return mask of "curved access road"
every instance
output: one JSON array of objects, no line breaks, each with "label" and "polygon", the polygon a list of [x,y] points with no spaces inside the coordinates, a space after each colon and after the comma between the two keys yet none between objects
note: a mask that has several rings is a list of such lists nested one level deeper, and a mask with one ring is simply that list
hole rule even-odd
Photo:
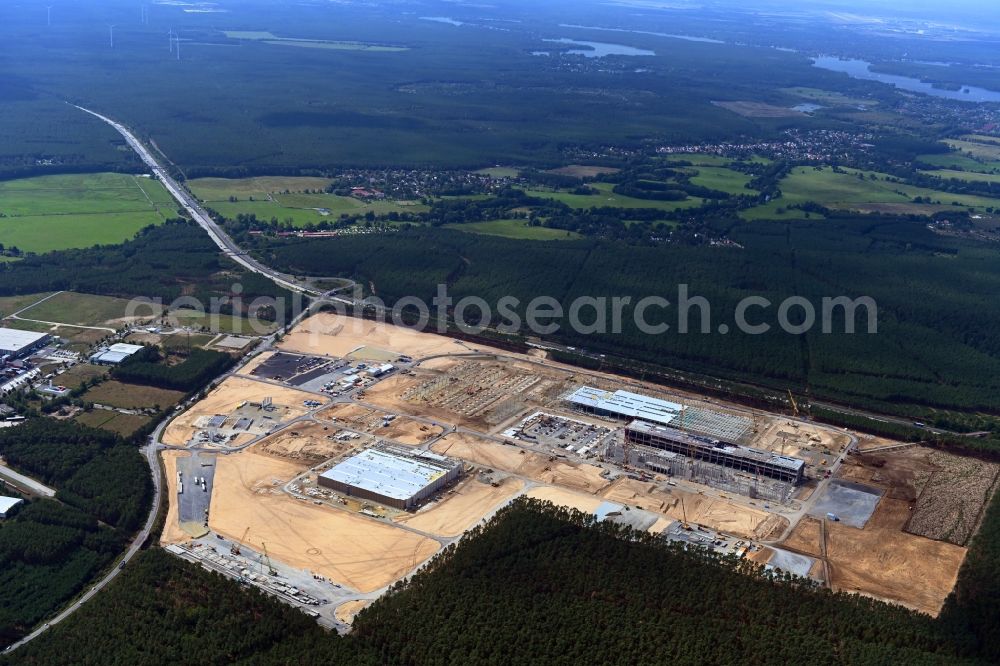
[{"label": "curved access road", "polygon": [[166,169],[161,166],[150,150],[143,145],[127,127],[99,113],[77,105],[73,106],[107,123],[122,135],[128,144],[151,170],[173,197],[206,232],[215,244],[231,259],[252,272],[265,276],[280,286],[292,291],[315,297],[325,296],[324,293],[287,275],[262,264],[243,251],[214,221],[208,213],[189,192],[174,180]]},{"label": "curved access road", "polygon": [[[135,537],[124,555],[104,577],[57,615],[30,633],[6,648],[3,653],[8,654],[41,635],[51,627],[66,619],[111,582],[125,567],[141,548],[151,534],[157,515],[162,493],[160,468],[155,442],[145,448],[145,454],[152,473],[154,493],[150,512],[143,527]],[[165,423],[159,427],[151,442],[157,441],[159,433]]]}]

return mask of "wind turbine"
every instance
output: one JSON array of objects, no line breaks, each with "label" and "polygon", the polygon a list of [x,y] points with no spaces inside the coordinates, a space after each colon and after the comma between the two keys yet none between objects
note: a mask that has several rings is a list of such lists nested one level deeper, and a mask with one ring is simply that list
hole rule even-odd
[{"label": "wind turbine", "polygon": [[168,47],[170,52],[172,53],[173,51],[173,36],[174,34],[171,27],[168,31]]},{"label": "wind turbine", "polygon": [[52,6],[46,6],[47,12],[47,26],[50,27],[51,25],[51,12]]},{"label": "wind turbine", "polygon": [[113,29],[116,25],[112,24],[107,27],[109,27],[110,39],[110,48],[112,48],[112,50],[114,46],[113,37]]}]

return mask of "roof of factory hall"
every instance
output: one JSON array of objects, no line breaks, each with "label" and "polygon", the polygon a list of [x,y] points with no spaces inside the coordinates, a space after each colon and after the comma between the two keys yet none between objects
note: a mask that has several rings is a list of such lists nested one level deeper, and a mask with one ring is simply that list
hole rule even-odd
[{"label": "roof of factory hall", "polygon": [[710,449],[714,449],[731,456],[735,456],[761,464],[793,470],[804,469],[805,461],[795,457],[780,455],[773,452],[746,446],[733,444],[714,439],[688,433],[675,428],[659,426],[640,421],[634,421],[627,426],[628,430],[642,433],[663,438],[691,448],[706,451]]},{"label": "roof of factory hall", "polygon": [[17,351],[35,344],[48,336],[48,334],[0,327],[0,350],[11,351]]},{"label": "roof of factory hall", "polygon": [[421,490],[447,473],[459,463],[430,452],[416,451],[408,455],[378,448],[369,448],[341,462],[322,474],[322,477],[374,492],[387,497],[403,500],[411,498]]},{"label": "roof of factory hall", "polygon": [[582,386],[566,396],[566,400],[577,405],[592,409],[608,412],[629,418],[634,418],[666,425],[675,419],[682,409],[682,405],[664,400],[621,390],[612,392],[587,386]]}]

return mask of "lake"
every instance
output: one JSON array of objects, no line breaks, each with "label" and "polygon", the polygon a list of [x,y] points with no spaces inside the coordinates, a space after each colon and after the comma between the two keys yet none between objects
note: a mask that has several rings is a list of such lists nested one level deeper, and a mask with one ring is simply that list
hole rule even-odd
[{"label": "lake", "polygon": [[936,88],[931,84],[915,78],[875,72],[870,71],[871,63],[863,60],[853,59],[844,59],[828,56],[821,56],[813,59],[814,66],[824,69],[845,73],[855,79],[871,80],[889,84],[903,90],[930,95],[935,97],[966,102],[1000,102],[1000,92],[972,86],[963,86],[959,91]]},{"label": "lake", "polygon": [[589,58],[597,58],[614,55],[635,56],[652,56],[656,55],[654,51],[637,48],[625,45],[608,43],[584,41],[562,38],[560,39],[547,39],[541,40],[550,43],[567,44],[585,47],[590,47],[586,49],[570,49],[566,53],[576,55],[582,55]]}]

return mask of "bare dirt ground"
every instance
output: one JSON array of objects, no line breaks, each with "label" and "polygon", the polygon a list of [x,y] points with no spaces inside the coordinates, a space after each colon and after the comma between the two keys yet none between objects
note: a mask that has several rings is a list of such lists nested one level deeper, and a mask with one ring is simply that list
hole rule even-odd
[{"label": "bare dirt ground", "polygon": [[[885,497],[863,530],[827,520],[827,550],[833,590],[856,592],[898,603],[935,616],[939,613],[943,602],[954,586],[966,549],[958,546],[905,533],[903,527],[910,515],[909,505],[906,501]],[[798,525],[783,545],[809,555],[821,557],[819,520],[806,517]]]},{"label": "bare dirt ground", "polygon": [[765,540],[782,531],[788,524],[786,519],[765,511],[742,506],[735,503],[675,489],[659,489],[655,484],[623,478],[616,481],[603,495],[607,500],[640,508],[667,516],[674,520],[682,520],[686,517],[688,522],[751,539]]},{"label": "bare dirt ground", "polygon": [[604,500],[592,495],[587,495],[552,486],[537,486],[527,491],[525,495],[531,498],[552,502],[557,505],[573,508],[586,513],[593,513]]},{"label": "bare dirt ground", "polygon": [[992,495],[1000,465],[966,457],[961,457],[934,450],[929,456],[930,462],[935,468],[918,498],[905,528],[910,533],[965,546],[978,528],[984,508]]},{"label": "bare dirt ground", "polygon": [[206,397],[180,416],[172,421],[164,433],[162,440],[165,444],[177,446],[185,445],[198,429],[194,425],[201,417],[219,414],[228,415],[243,401],[258,402],[267,397],[271,397],[275,406],[284,409],[274,413],[286,421],[305,414],[307,410],[303,405],[304,400],[321,399],[309,393],[237,377],[229,377]]},{"label": "bare dirt ground", "polygon": [[390,414],[380,410],[375,410],[359,404],[337,404],[321,412],[317,417],[333,421],[337,424],[410,446],[417,446],[442,433],[443,429],[437,426],[422,423],[403,416],[396,417],[388,426],[383,426],[383,418]]},{"label": "bare dirt ground", "polygon": [[525,486],[521,480],[514,478],[505,478],[497,488],[480,481],[474,476],[464,481],[456,490],[454,494],[448,495],[444,500],[414,514],[401,517],[397,522],[434,535],[447,537],[458,536],[475,525],[495,507],[516,495]]},{"label": "bare dirt ground", "polygon": [[857,434],[858,440],[858,448],[860,451],[864,451],[868,449],[899,444],[901,443],[899,441],[877,436],[864,434]]},{"label": "bare dirt ground", "polygon": [[191,457],[189,452],[172,451],[168,450],[161,453],[166,481],[166,490],[168,502],[168,509],[160,541],[164,545],[188,541],[191,537],[180,528],[178,517],[177,486],[177,469],[176,458],[181,457]]},{"label": "bare dirt ground", "polygon": [[338,606],[334,613],[337,620],[346,624],[352,624],[355,616],[362,610],[373,602],[369,600],[355,600],[344,603]]},{"label": "bare dirt ground", "polygon": [[595,493],[608,485],[609,481],[601,476],[601,468],[592,465],[573,463],[562,460],[552,460],[545,456],[462,433],[450,433],[431,447],[435,452],[473,462],[485,467],[505,471],[545,483],[558,485],[577,490]]},{"label": "bare dirt ground", "polygon": [[461,353],[469,350],[454,339],[429,333],[416,332],[406,328],[328,313],[320,313],[307,319],[284,338],[279,347],[284,350],[305,353],[315,353],[343,357],[361,347],[375,347],[416,358],[445,353]]},{"label": "bare dirt ground", "polygon": [[803,423],[780,417],[766,419],[764,426],[751,443],[752,446],[786,455],[812,460],[824,457],[823,452],[830,451],[833,455],[824,456],[830,461],[850,442],[850,437],[845,433],[833,431],[810,424]]},{"label": "bare dirt ground", "polygon": [[294,499],[280,490],[282,485],[300,472],[299,465],[248,452],[218,458],[212,495],[211,528],[231,539],[239,539],[249,526],[247,541],[256,549],[264,542],[273,558],[294,567],[311,571],[362,592],[374,591],[402,577],[435,553],[439,546],[434,540],[360,516]]},{"label": "bare dirt ground", "polygon": [[287,428],[262,440],[250,448],[253,452],[279,458],[299,465],[303,469],[313,466],[333,457],[341,455],[355,448],[354,443],[337,441],[331,438],[338,432],[334,427],[317,424],[302,424],[291,428]]},{"label": "bare dirt ground", "polygon": [[805,115],[800,112],[786,107],[776,106],[764,103],[751,101],[714,101],[713,104],[726,109],[744,117],[753,118],[778,118],[795,117]]},{"label": "bare dirt ground", "polygon": [[925,447],[911,447],[892,451],[863,453],[846,457],[837,477],[869,484],[885,489],[888,497],[905,501],[913,508],[905,529],[910,533],[959,545],[965,545],[977,529],[985,506],[992,494],[1000,469],[1000,465],[968,457],[959,456]]}]

